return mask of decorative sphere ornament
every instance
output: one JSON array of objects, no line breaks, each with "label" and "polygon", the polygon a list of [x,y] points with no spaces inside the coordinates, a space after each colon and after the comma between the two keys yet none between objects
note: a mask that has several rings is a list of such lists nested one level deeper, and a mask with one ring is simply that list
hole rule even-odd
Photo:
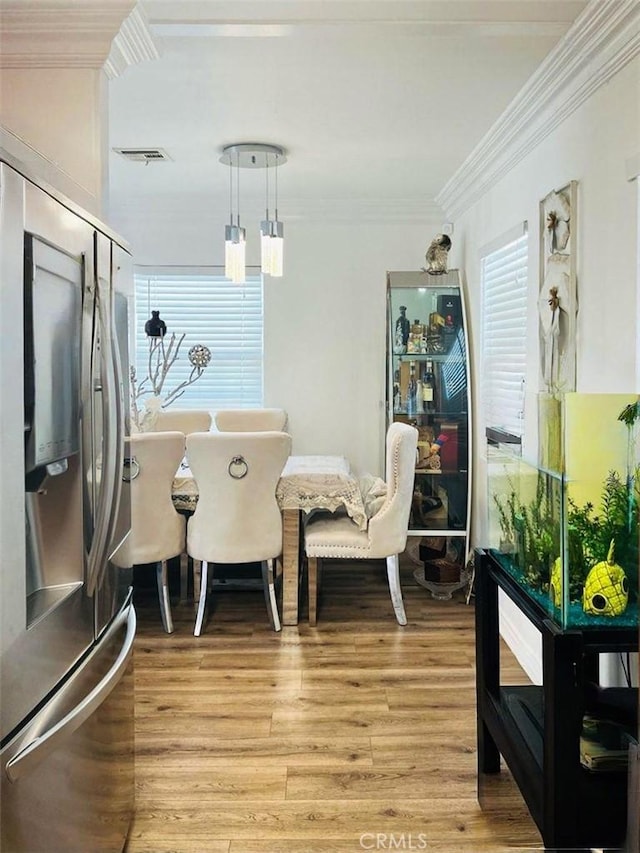
[{"label": "decorative sphere ornament", "polygon": [[612,538],[606,561],[602,561],[593,566],[586,578],[583,593],[583,610],[588,614],[614,617],[623,613],[627,607],[629,591],[629,584],[625,573],[621,566],[617,565],[614,560],[614,549],[615,543]]},{"label": "decorative sphere ornament", "polygon": [[193,345],[188,352],[188,357],[190,362],[194,367],[203,368],[209,364],[211,360],[211,353],[208,347],[201,345]]}]

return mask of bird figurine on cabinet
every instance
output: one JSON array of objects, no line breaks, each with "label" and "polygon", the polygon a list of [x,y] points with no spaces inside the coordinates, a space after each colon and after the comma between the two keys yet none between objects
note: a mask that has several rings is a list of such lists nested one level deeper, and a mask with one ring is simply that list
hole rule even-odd
[{"label": "bird figurine on cabinet", "polygon": [[428,266],[422,270],[432,275],[439,275],[447,273],[447,263],[448,253],[452,245],[450,237],[445,234],[437,234],[432,241],[426,253],[425,258]]}]

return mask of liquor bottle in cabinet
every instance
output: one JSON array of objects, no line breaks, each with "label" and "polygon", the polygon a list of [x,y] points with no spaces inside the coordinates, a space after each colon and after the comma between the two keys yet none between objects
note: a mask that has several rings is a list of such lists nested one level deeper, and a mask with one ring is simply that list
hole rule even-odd
[{"label": "liquor bottle in cabinet", "polygon": [[435,407],[435,379],[433,371],[433,361],[428,358],[425,363],[422,381],[423,410],[428,413],[434,411]]},{"label": "liquor bottle in cabinet", "polygon": [[407,400],[406,407],[407,415],[411,417],[417,414],[417,383],[415,369],[415,361],[411,361],[409,364],[409,377],[407,389]]},{"label": "liquor bottle in cabinet", "polygon": [[[450,597],[452,589],[464,585],[469,551],[471,468],[471,421],[467,330],[464,295],[458,269],[436,276],[423,272],[400,271],[387,273],[387,425],[396,420],[413,423],[419,431],[418,448],[407,552],[417,565],[416,579],[430,590],[435,597]],[[396,318],[405,312],[412,319],[405,352],[394,346]]]}]

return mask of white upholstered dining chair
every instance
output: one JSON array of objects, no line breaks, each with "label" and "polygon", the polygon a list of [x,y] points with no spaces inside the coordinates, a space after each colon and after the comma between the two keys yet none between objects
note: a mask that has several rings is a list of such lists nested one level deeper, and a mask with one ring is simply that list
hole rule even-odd
[{"label": "white upholstered dining chair", "polygon": [[418,432],[414,427],[403,423],[393,423],[388,429],[386,439],[386,496],[379,510],[370,518],[366,529],[361,531],[348,515],[323,513],[310,517],[304,528],[305,548],[308,564],[309,623],[315,626],[317,619],[318,579],[322,560],[331,558],[343,560],[372,559],[385,558],[391,599],[397,621],[403,626],[407,622],[399,579],[399,555],[406,546],[409,516],[413,491]]},{"label": "white upholstered dining chair", "polygon": [[161,615],[164,630],[168,633],[173,633],[173,627],[167,581],[167,560],[184,554],[186,542],[186,518],[175,510],[171,499],[172,483],[185,451],[185,436],[181,431],[138,433],[125,439],[125,458],[128,462],[125,466],[124,475],[130,482],[131,504],[131,530],[122,547],[113,558],[117,565],[126,566],[155,563]]},{"label": "white upholstered dining chair", "polygon": [[215,426],[221,432],[245,432],[268,431],[284,431],[287,421],[287,414],[285,410],[278,408],[258,408],[250,409],[221,410],[215,414]]},{"label": "white upholstered dining chair", "polygon": [[160,409],[153,421],[152,431],[156,432],[165,431],[178,431],[187,435],[193,432],[205,432],[210,430],[212,422],[212,415],[207,411],[200,410],[172,409],[164,410]]},{"label": "white upholstered dining chair", "polygon": [[276,486],[291,450],[291,436],[279,431],[251,432],[197,433],[187,436],[187,456],[192,473],[198,485],[199,498],[194,514],[189,520],[187,532],[187,554],[201,563],[199,596],[194,635],[199,637],[203,626],[212,564],[261,563],[264,591],[269,617],[274,630],[279,631],[281,627],[275,591],[276,561],[280,564],[283,544],[283,528],[281,512],[276,499]]}]

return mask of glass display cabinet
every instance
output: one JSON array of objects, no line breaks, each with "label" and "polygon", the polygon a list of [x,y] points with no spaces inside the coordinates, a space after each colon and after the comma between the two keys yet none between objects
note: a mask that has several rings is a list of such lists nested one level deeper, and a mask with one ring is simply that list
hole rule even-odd
[{"label": "glass display cabinet", "polygon": [[418,567],[415,573],[416,580],[431,591],[433,597],[450,598],[453,591],[468,583],[467,569],[470,514],[470,456],[471,450],[468,345],[464,298],[458,269],[438,275],[422,272],[400,271],[387,273],[387,425],[397,420],[415,425],[419,433],[414,486],[407,551]]}]

